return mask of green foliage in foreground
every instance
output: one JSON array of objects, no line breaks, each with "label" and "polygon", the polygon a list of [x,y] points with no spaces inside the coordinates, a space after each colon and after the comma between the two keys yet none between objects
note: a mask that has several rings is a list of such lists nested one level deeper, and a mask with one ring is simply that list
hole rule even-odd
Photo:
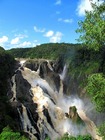
[{"label": "green foliage in foreground", "polygon": [[103,135],[103,140],[105,140],[105,121],[99,128],[99,132],[102,137]]},{"label": "green foliage in foreground", "polygon": [[78,135],[77,137],[69,136],[66,134],[59,140],[92,140],[92,138],[88,135],[83,135],[85,136]]},{"label": "green foliage in foreground", "polygon": [[13,132],[8,126],[6,127],[5,127],[0,135],[0,140],[30,140],[24,136],[23,136],[18,132]]},{"label": "green foliage in foreground", "polygon": [[[66,134],[60,139],[56,139],[59,140],[92,140],[91,136],[87,135],[82,135],[84,136],[79,135],[76,137],[70,136],[67,134]],[[50,140],[50,138],[48,137],[44,140]]]},{"label": "green foliage in foreground", "polygon": [[[87,85],[86,88],[87,92],[90,96],[93,102],[94,103],[97,110],[97,111],[101,112],[105,112],[105,76],[101,73],[96,73],[98,74],[93,74],[88,77]],[[99,128],[99,133],[102,137],[103,135],[103,140],[105,140],[105,121]]]},{"label": "green foliage in foreground", "polygon": [[95,104],[97,110],[101,112],[101,111],[105,111],[105,78],[102,74],[98,73],[99,74],[92,74],[92,75],[88,77],[88,82],[86,88],[87,92],[92,98],[92,100]]},{"label": "green foliage in foreground", "polygon": [[105,45],[105,32],[104,34],[105,30],[105,13],[104,15],[105,11],[105,2],[103,2],[103,3],[99,5],[98,3],[98,5],[91,3],[93,10],[89,11],[86,11],[85,13],[85,17],[84,21],[79,21],[79,29],[77,29],[77,32],[80,33],[80,37],[79,37],[78,41],[83,42],[89,49],[98,50]]}]

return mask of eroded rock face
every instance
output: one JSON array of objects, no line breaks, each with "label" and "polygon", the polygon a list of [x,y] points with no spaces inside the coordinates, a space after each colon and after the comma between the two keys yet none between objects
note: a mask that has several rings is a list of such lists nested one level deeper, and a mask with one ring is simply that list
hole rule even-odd
[{"label": "eroded rock face", "polygon": [[24,64],[24,66],[32,70],[33,72],[33,70],[36,71],[37,71],[39,67],[39,63],[38,60],[27,60]]},{"label": "eroded rock face", "polygon": [[74,123],[79,124],[85,125],[85,124],[78,114],[76,106],[70,106],[69,109],[69,113],[65,113],[66,117],[70,118]]},{"label": "eroded rock face", "polygon": [[[52,87],[53,85],[54,90],[55,90],[59,91],[60,83],[60,78],[58,74],[59,72],[60,67],[62,64],[63,63],[59,64],[59,69],[56,63],[56,66],[55,63],[52,61],[50,61],[46,60],[48,61],[44,60],[38,60],[32,61],[32,60],[27,62],[23,65],[26,67],[34,71],[38,71],[41,78],[45,79]],[[56,68],[56,73],[55,71]],[[58,72],[57,70],[58,68]]]},{"label": "eroded rock face", "polygon": [[[30,139],[44,140],[47,134],[52,140],[59,138],[65,134],[65,133],[69,133],[70,135],[87,134],[88,130],[85,125],[79,124],[77,125],[78,118],[79,119],[80,119],[82,123],[83,121],[79,116],[78,111],[79,108],[70,104],[75,101],[71,100],[64,95],[65,81],[66,77],[64,65],[63,65],[60,61],[58,66],[57,67],[57,62],[45,60],[31,60],[33,61],[24,62],[16,71],[11,80],[11,91],[9,95],[9,99],[14,109],[17,113],[16,117],[18,117],[19,122],[19,126],[24,132],[28,133]],[[96,135],[96,131],[94,137],[95,138],[97,134]],[[78,130],[82,128],[81,127],[84,129],[80,130]],[[78,127],[80,125],[82,126]]]}]

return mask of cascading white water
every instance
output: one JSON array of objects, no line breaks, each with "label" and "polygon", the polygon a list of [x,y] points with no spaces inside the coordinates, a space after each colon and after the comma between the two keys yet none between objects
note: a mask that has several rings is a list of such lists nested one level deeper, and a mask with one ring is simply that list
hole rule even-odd
[{"label": "cascading white water", "polygon": [[26,68],[25,67],[23,72],[22,70],[22,74],[25,79],[30,83],[32,87],[36,87],[38,85],[41,87],[45,87],[48,91],[48,92],[54,100],[55,102],[57,99],[57,93],[58,95],[57,91],[55,91],[50,87],[49,83],[46,83],[48,82],[40,77],[38,72],[32,71],[30,69]]},{"label": "cascading white water", "polygon": [[16,96],[16,87],[15,76],[16,76],[15,74],[12,78],[12,81],[13,85],[11,90],[12,90],[13,95],[11,99],[10,98],[11,103],[13,101],[17,101]]},{"label": "cascading white water", "polygon": [[19,114],[22,124],[22,125],[24,132],[28,133],[31,139],[31,140],[35,140],[35,136],[33,134],[37,133],[36,132],[35,128],[33,127],[29,119],[26,108],[22,103],[22,115],[20,112],[19,108],[17,108]]},{"label": "cascading white water", "polygon": [[67,72],[67,65],[65,63],[63,70],[61,74],[58,75],[60,75],[60,79],[63,80],[64,80],[65,77]]},{"label": "cascading white water", "polygon": [[22,67],[23,65],[26,61],[27,60],[25,60],[21,60],[20,63]]},{"label": "cascading white water", "polygon": [[47,60],[47,64],[50,70],[53,71],[53,69],[50,64],[49,60]]},{"label": "cascading white water", "polygon": [[[67,70],[66,64],[64,67],[63,72],[59,75],[60,77],[60,86],[59,91],[52,88],[48,82],[47,80],[41,78],[39,74],[40,70],[40,64],[39,67],[37,71],[33,71],[25,67],[22,68],[24,69],[19,69],[24,79],[28,81],[28,82],[31,86],[30,90],[30,94],[32,97],[32,101],[37,104],[37,109],[34,111],[38,113],[39,118],[37,122],[37,126],[39,130],[40,134],[40,139],[43,140],[43,133],[49,135],[49,138],[50,136],[51,140],[55,140],[60,137],[64,135],[66,132],[71,135],[76,136],[80,134],[82,135],[90,133],[94,139],[101,140],[102,138],[98,136],[95,124],[86,116],[85,111],[84,104],[82,100],[78,97],[64,96],[63,91],[63,82],[65,78]],[[22,103],[22,114],[18,108],[19,115],[23,126],[24,131],[28,133],[31,137],[31,139],[35,139],[35,135],[34,134],[38,133],[32,124],[28,116],[26,107]],[[79,114],[80,118],[84,121],[85,125],[86,126],[82,125],[83,124],[78,125],[69,118],[65,116],[66,115],[64,114],[69,112],[69,107],[72,106],[76,106],[78,114]],[[12,90],[14,94],[12,100],[11,98],[11,102],[16,96],[16,84],[13,84]],[[13,83],[15,83],[15,75],[13,78]],[[52,71],[53,71],[52,67],[51,66],[48,68]],[[48,67],[50,64],[48,62]],[[28,131],[27,128],[28,127],[29,130]],[[31,132],[29,131],[31,129]],[[23,62],[22,65],[23,67]]]}]

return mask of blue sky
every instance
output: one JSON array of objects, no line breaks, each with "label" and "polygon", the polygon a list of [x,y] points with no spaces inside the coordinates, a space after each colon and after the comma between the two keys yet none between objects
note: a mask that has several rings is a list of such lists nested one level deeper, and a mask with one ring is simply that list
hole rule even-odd
[{"label": "blue sky", "polygon": [[76,39],[80,36],[74,31],[78,28],[78,21],[84,19],[84,11],[87,10],[91,10],[90,0],[0,0],[0,46],[4,47],[6,49],[14,48],[19,47],[17,48],[26,47],[34,47],[37,45],[45,43],[50,43],[50,42],[54,43],[58,42],[72,43],[76,43]]}]

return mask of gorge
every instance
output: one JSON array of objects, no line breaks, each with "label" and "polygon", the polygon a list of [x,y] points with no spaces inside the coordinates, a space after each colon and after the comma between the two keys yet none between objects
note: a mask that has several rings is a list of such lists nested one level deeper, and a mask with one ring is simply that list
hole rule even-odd
[{"label": "gorge", "polygon": [[97,119],[91,120],[89,117],[88,110],[89,108],[92,112],[94,109],[93,105],[89,104],[88,105],[88,100],[85,96],[81,97],[79,92],[81,91],[76,89],[75,84],[76,83],[71,83],[72,81],[68,74],[68,66],[60,61],[53,61],[42,59],[37,59],[29,60],[23,59],[17,61],[17,67],[13,76],[9,83],[10,83],[10,88],[7,94],[8,95],[8,99],[16,113],[15,112],[18,122],[18,124],[21,130],[22,130],[28,134],[30,139],[33,140],[43,140],[47,137],[46,136],[50,137],[51,140],[56,140],[57,138],[61,138],[66,132],[69,135],[75,136],[80,135],[84,135],[88,134],[92,136],[93,139],[98,140],[102,140],[102,137],[98,135],[97,129],[96,126]]}]

